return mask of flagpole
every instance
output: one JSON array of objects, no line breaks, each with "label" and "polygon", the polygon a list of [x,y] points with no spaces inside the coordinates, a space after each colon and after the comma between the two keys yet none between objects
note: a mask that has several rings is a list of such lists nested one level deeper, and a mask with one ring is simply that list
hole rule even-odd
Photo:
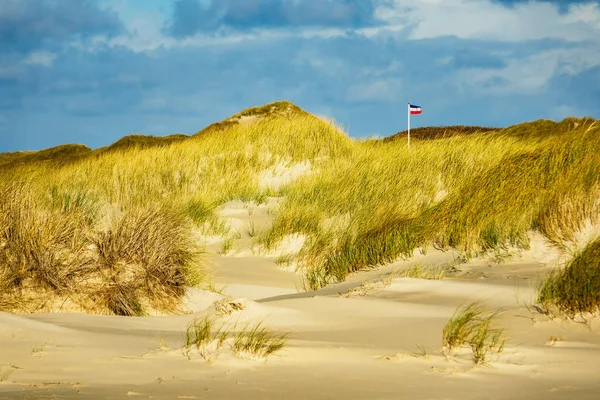
[{"label": "flagpole", "polygon": [[408,103],[408,148],[410,148],[410,114],[411,116],[410,107],[410,103]]}]

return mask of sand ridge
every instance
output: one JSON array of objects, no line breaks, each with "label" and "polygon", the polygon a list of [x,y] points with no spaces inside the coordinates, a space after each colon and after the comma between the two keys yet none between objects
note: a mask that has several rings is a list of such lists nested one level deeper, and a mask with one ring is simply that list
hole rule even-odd
[{"label": "sand ridge", "polygon": [[[285,251],[262,253],[253,247],[251,238],[241,235],[238,254],[217,254],[223,238],[217,239],[208,247],[218,293],[197,289],[189,290],[185,300],[185,312],[179,315],[135,318],[68,313],[17,315],[0,313],[0,368],[0,398],[140,398],[256,399],[269,398],[304,399],[393,399],[400,398],[423,399],[596,399],[600,386],[600,325],[596,318],[584,323],[549,319],[532,308],[538,278],[557,266],[555,258],[536,248],[508,259],[481,258],[464,263],[454,253],[429,249],[425,254],[417,251],[411,260],[400,260],[380,268],[351,275],[348,280],[314,292],[298,290],[299,274],[279,267],[275,261]],[[183,349],[185,329],[194,318],[212,317],[234,331],[245,325],[261,321],[274,331],[290,333],[286,348],[265,359],[240,359],[226,343],[211,362],[194,353],[186,355]],[[468,347],[449,357],[441,353],[441,331],[458,306],[476,300],[503,311],[499,321],[508,338],[505,349],[482,366],[473,364]],[[234,202],[222,207],[221,213],[235,229],[243,231],[251,219],[246,204]],[[444,268],[443,280],[409,277],[414,268]],[[268,223],[267,206],[256,206],[254,215],[259,223]]]}]

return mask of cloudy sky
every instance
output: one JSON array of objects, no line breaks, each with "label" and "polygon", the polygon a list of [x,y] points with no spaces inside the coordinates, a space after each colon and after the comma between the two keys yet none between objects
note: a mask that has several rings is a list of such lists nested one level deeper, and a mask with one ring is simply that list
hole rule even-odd
[{"label": "cloudy sky", "polygon": [[406,128],[406,102],[423,106],[423,114],[412,118],[412,126],[460,124],[502,126],[543,118],[558,120],[570,115],[600,117],[600,2],[587,0],[235,0],[0,0],[0,152],[40,149],[66,143],[81,143],[96,149],[131,133],[159,135],[195,132],[244,108],[285,99],[317,115],[335,118],[352,137],[385,136]]}]

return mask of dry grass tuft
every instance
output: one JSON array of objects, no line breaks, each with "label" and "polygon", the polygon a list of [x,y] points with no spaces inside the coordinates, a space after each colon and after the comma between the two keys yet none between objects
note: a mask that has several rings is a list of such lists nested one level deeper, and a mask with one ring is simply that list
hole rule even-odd
[{"label": "dry grass tuft", "polygon": [[0,187],[3,195],[0,201],[0,305],[2,310],[22,311],[52,310],[56,304],[64,304],[67,299],[80,309],[96,312],[107,312],[119,315],[145,315],[145,307],[158,310],[174,310],[187,286],[199,284],[203,278],[201,268],[196,264],[200,253],[191,241],[187,222],[181,214],[163,207],[139,209],[125,214],[114,221],[108,231],[94,232],[97,209],[90,206],[84,195],[66,197],[58,204],[53,197],[49,206],[44,203],[45,199],[35,196],[35,187],[30,184],[13,184]]},{"label": "dry grass tuft", "polygon": [[222,316],[225,315],[230,315],[234,312],[244,310],[245,306],[243,302],[231,300],[231,299],[226,298],[218,301],[215,301],[213,305],[217,314]]},{"label": "dry grass tuft", "polygon": [[443,279],[445,274],[447,270],[444,266],[428,266],[416,265],[409,269],[402,274],[402,277],[420,279],[435,280],[439,280]]},{"label": "dry grass tuft", "polygon": [[7,380],[17,368],[16,367],[11,365],[12,366],[6,367],[0,366],[0,383],[1,383]]},{"label": "dry grass tuft", "polygon": [[216,320],[209,317],[201,319],[195,319],[188,324],[186,331],[186,342],[184,348],[184,352],[188,358],[191,358],[191,351],[194,347],[205,360],[210,361],[218,357],[218,354],[230,333],[223,325],[216,329]]},{"label": "dry grass tuft", "polygon": [[201,280],[196,263],[200,252],[191,240],[191,235],[183,214],[165,207],[150,207],[127,213],[121,218],[113,222],[110,229],[97,235],[94,243],[98,253],[98,265],[104,279],[108,284],[104,296],[111,312],[120,315],[144,315],[141,298],[149,302],[153,308],[167,309],[176,307],[177,302],[185,293],[186,287],[199,284]]},{"label": "dry grass tuft", "polygon": [[271,331],[270,329],[262,326],[262,321],[252,327],[248,324],[239,332],[234,335],[233,351],[241,358],[253,357],[260,358],[264,358],[280,350],[284,347],[287,340],[288,334],[282,334]]},{"label": "dry grass tuft", "polygon": [[93,269],[91,256],[86,247],[88,243],[86,233],[88,227],[86,217],[81,210],[74,208],[62,210],[45,210],[39,205],[40,201],[29,192],[30,186],[24,183],[14,183],[1,187],[0,212],[0,290],[0,306],[10,309],[11,305],[20,310],[26,301],[26,292],[35,287],[44,294],[49,293],[56,295],[67,295],[75,291],[81,279]]},{"label": "dry grass tuft", "polygon": [[339,293],[342,296],[348,298],[359,296],[366,296],[370,293],[374,291],[383,289],[391,285],[394,279],[398,276],[398,271],[393,272],[388,274],[384,277],[377,279],[367,281],[363,282],[360,286],[353,288],[344,294]]},{"label": "dry grass tuft", "polygon": [[545,345],[549,346],[553,346],[557,343],[562,342],[566,340],[565,337],[561,336],[550,336]]},{"label": "dry grass tuft", "polygon": [[236,326],[226,326],[224,322],[217,328],[217,320],[211,317],[206,317],[202,319],[194,319],[188,326],[186,330],[186,342],[184,346],[184,354],[189,358],[193,357],[191,352],[194,348],[206,361],[212,361],[218,358],[220,352],[226,342],[230,341],[231,348],[238,357],[243,358],[266,358],[276,352],[281,350],[285,345],[288,335],[274,332],[270,329],[262,326],[262,321],[253,326],[249,323],[235,333]]}]

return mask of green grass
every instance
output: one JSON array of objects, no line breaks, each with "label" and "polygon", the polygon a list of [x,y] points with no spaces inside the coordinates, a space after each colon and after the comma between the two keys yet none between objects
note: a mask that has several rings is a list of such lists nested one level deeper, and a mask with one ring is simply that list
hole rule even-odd
[{"label": "green grass", "polygon": [[231,254],[235,252],[236,248],[235,249],[236,241],[236,236],[232,236],[224,239],[221,245],[221,247],[219,251],[219,254],[226,256]]},{"label": "green grass", "polygon": [[555,272],[542,282],[539,292],[538,301],[549,312],[556,311],[571,318],[579,314],[588,313],[597,313],[600,309],[600,239],[590,244],[581,252],[563,269]]},{"label": "green grass", "polygon": [[442,336],[442,352],[447,355],[451,355],[464,345],[468,345],[471,349],[473,362],[477,364],[484,364],[490,352],[501,353],[504,347],[505,340],[503,336],[504,329],[496,327],[495,321],[500,312],[496,311],[490,311],[483,306],[477,303],[472,303],[466,306],[459,307],[451,318],[444,326]]}]

